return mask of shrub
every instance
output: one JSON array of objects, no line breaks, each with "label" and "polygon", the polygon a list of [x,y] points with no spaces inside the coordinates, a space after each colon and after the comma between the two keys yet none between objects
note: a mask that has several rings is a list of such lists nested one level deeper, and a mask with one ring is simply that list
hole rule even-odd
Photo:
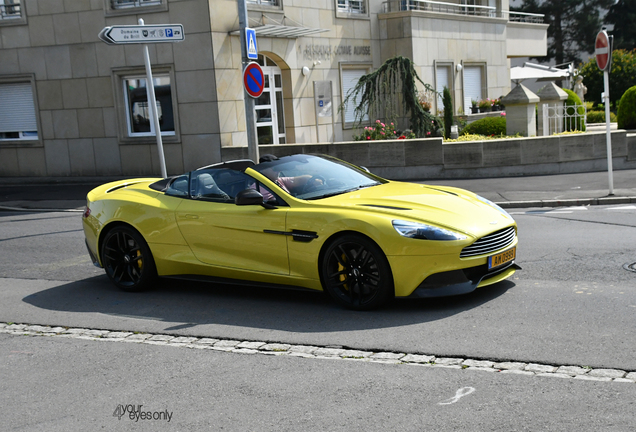
[{"label": "shrub", "polygon": [[[611,103],[616,109],[616,104],[624,93],[634,84],[634,78],[636,75],[636,50],[629,51],[620,49],[612,51],[612,65],[610,75],[610,89]],[[604,81],[603,72],[599,70],[594,55],[588,61],[579,67],[579,72],[584,78],[584,83],[588,90],[585,98],[598,104],[602,103],[601,94],[604,90]]]},{"label": "shrub", "polygon": [[449,89],[445,86],[443,90],[444,118],[444,135],[446,139],[450,138],[451,128],[453,121],[453,112],[452,99],[451,94]]},{"label": "shrub", "polygon": [[636,129],[636,86],[633,86],[626,91],[621,98],[617,116],[618,128],[621,129]]},{"label": "shrub", "polygon": [[468,124],[462,131],[462,135],[470,134],[490,136],[498,136],[506,134],[506,120],[505,116],[499,116],[497,117],[487,117]]},{"label": "shrub", "polygon": [[[605,123],[605,111],[595,110],[593,111],[588,111],[587,114],[587,123]],[[617,116],[612,112],[610,112],[610,122],[616,122],[617,120]]]},{"label": "shrub", "polygon": [[[564,109],[567,114],[571,115],[575,114],[575,110],[574,105],[583,105],[581,99],[572,91],[568,89],[563,89],[568,95],[565,105]],[[585,131],[585,122],[583,117],[578,117],[576,118],[568,118],[564,119],[564,130],[569,131],[576,130]],[[581,106],[576,109],[576,113],[583,116],[585,112],[585,108]]]},{"label": "shrub", "polygon": [[395,129],[395,124],[392,122],[384,124],[380,120],[376,120],[373,126],[364,127],[360,135],[356,135],[352,138],[356,141],[373,140],[411,139],[416,138],[415,134],[411,130],[400,131]]}]

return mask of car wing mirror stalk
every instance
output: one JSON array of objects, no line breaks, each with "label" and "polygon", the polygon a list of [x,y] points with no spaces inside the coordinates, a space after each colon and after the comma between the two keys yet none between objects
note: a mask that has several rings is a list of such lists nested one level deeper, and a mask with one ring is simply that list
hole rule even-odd
[{"label": "car wing mirror stalk", "polygon": [[239,206],[254,205],[259,205],[267,209],[276,209],[277,207],[272,205],[268,203],[263,200],[263,195],[259,192],[257,190],[248,188],[238,193],[235,198],[235,204]]}]

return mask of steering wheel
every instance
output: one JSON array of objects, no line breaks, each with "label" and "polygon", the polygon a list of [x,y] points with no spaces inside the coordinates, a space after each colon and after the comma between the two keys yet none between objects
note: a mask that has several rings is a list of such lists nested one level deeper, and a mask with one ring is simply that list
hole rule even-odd
[{"label": "steering wheel", "polygon": [[[322,186],[326,186],[327,182],[325,178],[323,176],[319,175],[312,175],[303,186],[301,193],[302,194],[309,192]],[[322,181],[319,185],[316,181],[318,180]]]}]

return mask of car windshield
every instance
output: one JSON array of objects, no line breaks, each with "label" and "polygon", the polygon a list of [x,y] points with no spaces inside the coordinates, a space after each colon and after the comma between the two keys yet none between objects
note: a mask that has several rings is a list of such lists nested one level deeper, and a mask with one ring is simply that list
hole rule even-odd
[{"label": "car windshield", "polygon": [[252,168],[272,180],[282,189],[297,198],[308,200],[315,200],[385,183],[386,181],[350,164],[328,156],[306,155],[294,155],[258,164]]}]

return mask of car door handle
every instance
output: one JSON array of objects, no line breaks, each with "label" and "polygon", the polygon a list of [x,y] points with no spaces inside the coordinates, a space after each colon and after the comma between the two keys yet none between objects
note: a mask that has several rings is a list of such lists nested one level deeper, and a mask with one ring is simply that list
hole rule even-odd
[{"label": "car door handle", "polygon": [[199,217],[198,215],[192,214],[186,214],[185,217],[187,219],[198,219]]}]

